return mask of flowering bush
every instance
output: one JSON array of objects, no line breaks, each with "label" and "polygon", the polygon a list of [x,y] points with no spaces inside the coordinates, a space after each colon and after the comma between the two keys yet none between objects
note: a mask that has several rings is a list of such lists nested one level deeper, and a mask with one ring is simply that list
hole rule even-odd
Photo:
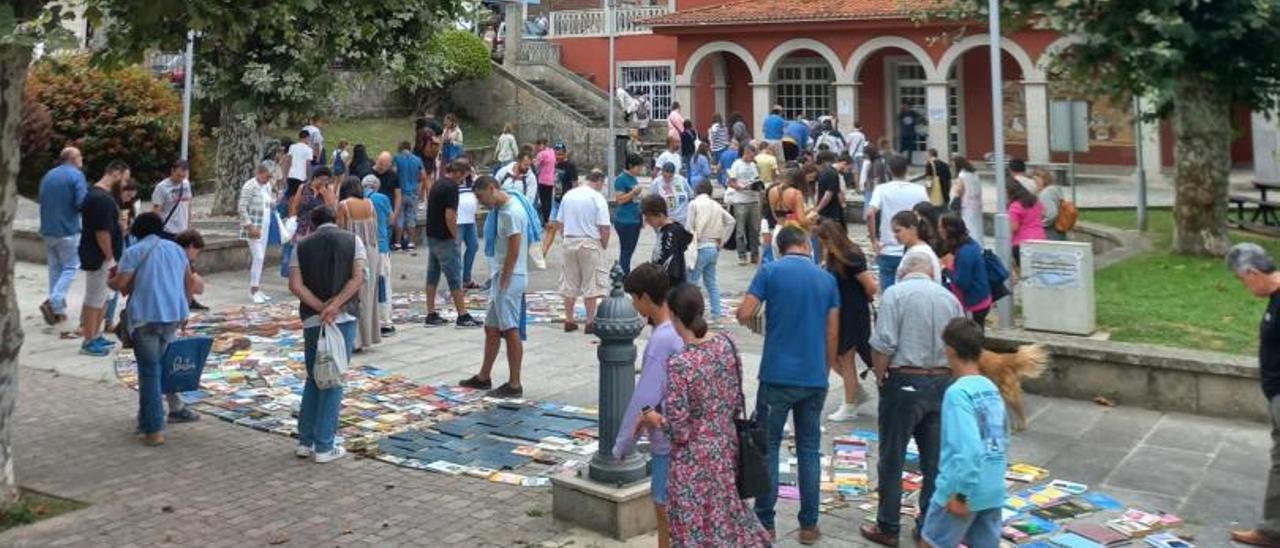
[{"label": "flowering bush", "polygon": [[[38,150],[24,150],[19,189],[26,195],[35,196],[41,175],[56,164],[58,153],[64,146],[76,146],[82,151],[86,176],[91,183],[99,177],[107,164],[116,159],[127,162],[145,200],[154,185],[167,176],[171,165],[180,155],[182,109],[180,97],[168,83],[139,67],[108,69],[92,66],[87,56],[45,58],[34,66],[26,84],[24,99],[32,104],[29,112],[38,113],[43,110],[52,123],[46,138],[34,133],[42,125],[34,118],[29,126],[24,118],[23,144],[39,145]],[[199,127],[193,122],[190,147],[192,166],[198,166],[195,156],[201,148]]]}]

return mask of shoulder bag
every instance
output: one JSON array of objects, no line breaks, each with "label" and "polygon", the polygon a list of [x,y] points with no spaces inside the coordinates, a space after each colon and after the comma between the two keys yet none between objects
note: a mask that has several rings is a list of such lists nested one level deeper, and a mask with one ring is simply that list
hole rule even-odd
[{"label": "shoulder bag", "polygon": [[155,241],[145,252],[139,262],[134,275],[130,281],[128,293],[129,297],[118,321],[114,333],[120,343],[122,348],[128,349],[133,347],[133,343],[131,334],[132,330],[129,309],[129,302],[132,299],[133,289],[137,284],[137,280],[147,259],[156,246],[160,245],[160,241]]},{"label": "shoulder bag", "polygon": [[768,464],[767,426],[759,419],[754,411],[748,418],[745,411],[745,396],[742,389],[742,362],[733,338],[723,335],[733,351],[739,392],[739,408],[734,418],[735,432],[738,439],[738,448],[736,458],[735,482],[738,494],[741,499],[755,498],[767,492],[772,488],[771,475]]}]

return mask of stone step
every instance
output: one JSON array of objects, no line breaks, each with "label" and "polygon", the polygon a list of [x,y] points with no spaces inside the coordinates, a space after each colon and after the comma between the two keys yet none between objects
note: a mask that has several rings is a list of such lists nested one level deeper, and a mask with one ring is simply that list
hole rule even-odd
[{"label": "stone step", "polygon": [[595,123],[600,124],[607,122],[607,115],[595,109],[584,105],[545,80],[537,79],[532,80],[526,80],[529,84],[534,86],[574,111],[582,115]]}]

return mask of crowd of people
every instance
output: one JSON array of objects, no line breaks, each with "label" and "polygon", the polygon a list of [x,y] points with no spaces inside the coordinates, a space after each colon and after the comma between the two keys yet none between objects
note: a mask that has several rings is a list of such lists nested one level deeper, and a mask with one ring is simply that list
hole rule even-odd
[{"label": "crowd of people", "polygon": [[[545,139],[521,147],[508,125],[497,139],[494,165],[483,169],[463,147],[462,130],[454,117],[418,119],[413,140],[372,156],[365,144],[340,141],[334,151],[324,150],[323,119],[313,118],[292,141],[272,146],[240,191],[236,214],[251,257],[248,300],[268,303],[261,279],[268,245],[283,246],[282,273],[300,304],[308,379],[302,398],[297,455],[324,463],[346,454],[334,440],[343,388],[317,386],[311,379],[323,326],[336,325],[350,354],[360,352],[397,333],[391,322],[392,266],[401,251],[426,250],[425,327],[484,328],[484,356],[479,372],[459,383],[498,398],[521,398],[529,270],[545,267],[559,235],[565,332],[594,333],[598,302],[610,290],[607,253],[616,232],[627,294],[652,327],[637,390],[613,454],[626,456],[640,436],[649,439],[654,497],[664,546],[767,545],[774,541],[778,461],[785,429],[794,431],[799,472],[801,543],[817,542],[822,412],[832,371],[844,380],[842,403],[827,419],[852,422],[872,380],[881,387],[879,477],[900,478],[909,440],[915,438],[925,479],[917,531],[934,546],[980,545],[990,529],[995,486],[987,476],[1005,456],[1004,413],[999,390],[976,373],[985,318],[997,296],[982,245],[981,182],[964,157],[945,163],[932,150],[923,176],[909,180],[909,157],[872,143],[860,129],[842,135],[828,116],[815,123],[782,119],[779,107],[764,121],[762,139],[751,139],[740,116],[715,117],[704,142],[675,105],[668,118],[667,148],[653,159],[629,152],[618,174],[579,171],[566,144]],[[66,319],[66,291],[79,267],[91,284],[82,315],[82,353],[107,356],[113,344],[102,336],[112,290],[131,296],[126,315],[139,360],[140,430],[148,444],[163,443],[165,418],[158,380],[159,361],[204,285],[193,265],[204,239],[190,228],[192,195],[186,163],[176,162],[170,177],[155,186],[152,210],[139,215],[127,165],[112,163],[91,189],[85,181],[78,150],[69,149],[41,183],[41,222],[49,258],[50,297],[40,308],[50,324]],[[743,393],[743,365],[734,339],[710,329],[725,319],[716,272],[721,249],[736,252],[739,265],[759,264],[735,319],[765,335],[756,402],[748,409]],[[1055,218],[1067,208],[1047,172],[1031,173],[1015,160],[1007,189],[1015,243],[1062,235]],[[752,410],[766,428],[773,488],[749,505],[734,493],[735,420]],[[881,483],[879,515],[861,533],[886,547],[898,545],[900,483]],[[870,253],[849,238],[846,199],[864,193]],[[487,291],[489,306],[482,321],[467,313],[467,290]],[[652,256],[632,265],[644,226],[655,231]],[[168,422],[199,418],[171,396]],[[504,345],[509,374],[496,388],[493,368]],[[436,303],[441,277],[447,285],[453,320]],[[484,281],[472,276],[481,244],[489,272]],[[647,186],[639,181],[647,166],[655,176]],[[580,298],[586,307],[581,327],[575,305]],[[613,211],[604,193],[612,185]]]}]

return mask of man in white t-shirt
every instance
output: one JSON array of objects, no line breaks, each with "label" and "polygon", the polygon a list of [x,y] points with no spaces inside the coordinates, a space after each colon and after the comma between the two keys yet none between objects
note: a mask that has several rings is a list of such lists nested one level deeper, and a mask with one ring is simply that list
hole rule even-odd
[{"label": "man in white t-shirt", "polygon": [[1008,163],[1009,170],[1013,178],[1025,187],[1028,191],[1034,195],[1038,193],[1037,183],[1035,179],[1026,174],[1027,167],[1025,161],[1019,158],[1013,158]]},{"label": "man in white t-shirt", "polygon": [[760,179],[758,167],[755,162],[756,146],[749,144],[741,146],[741,157],[733,163],[728,172],[727,188],[724,197],[725,204],[729,205],[736,222],[736,232],[738,260],[739,265],[747,264],[748,254],[752,263],[758,263],[760,250],[760,229],[761,219],[760,196],[763,184]]},{"label": "man in white t-shirt", "polygon": [[299,140],[290,146],[287,152],[290,160],[287,176],[288,181],[288,191],[290,195],[309,179],[311,165],[315,157],[313,148],[310,141],[312,135],[305,129],[299,132]]},{"label": "man in white t-shirt", "polygon": [[676,173],[682,173],[683,161],[680,152],[680,139],[668,137],[667,142],[667,148],[656,158],[655,163],[656,168],[660,169],[668,163],[674,164],[676,168]]},{"label": "man in white t-shirt", "polygon": [[854,168],[850,170],[853,188],[860,188],[860,181],[858,181],[859,168],[863,165],[867,142],[867,138],[862,128],[860,121],[855,121],[853,130],[846,136],[847,150],[853,161],[852,165]]},{"label": "man in white t-shirt", "polygon": [[566,317],[564,328],[566,332],[577,331],[577,326],[574,315],[576,298],[583,297],[586,309],[585,334],[593,334],[596,310],[599,299],[607,294],[610,288],[609,274],[604,255],[611,235],[610,211],[602,192],[604,173],[594,169],[587,177],[586,181],[564,194],[554,222],[563,232],[563,265],[560,283],[560,292],[564,298]]},{"label": "man in white t-shirt", "polygon": [[311,117],[310,123],[302,128],[302,131],[306,131],[310,137],[309,141],[313,150],[313,163],[317,165],[323,164],[325,156],[324,151],[324,138],[321,130],[322,124],[322,118],[317,115]]},{"label": "man in white t-shirt", "polygon": [[870,243],[876,254],[882,295],[897,280],[895,275],[904,253],[904,247],[894,236],[890,220],[897,212],[911,210],[917,203],[929,201],[928,194],[922,185],[905,181],[908,165],[908,157],[895,154],[888,159],[888,168],[894,180],[876,186],[868,203],[866,216]]},{"label": "man in white t-shirt", "polygon": [[158,214],[165,223],[164,228],[165,232],[174,235],[178,234],[188,229],[190,222],[190,206],[192,199],[192,190],[188,177],[189,171],[187,162],[183,160],[178,160],[171,166],[171,173],[169,177],[159,182],[154,188],[152,196],[152,211]]}]

